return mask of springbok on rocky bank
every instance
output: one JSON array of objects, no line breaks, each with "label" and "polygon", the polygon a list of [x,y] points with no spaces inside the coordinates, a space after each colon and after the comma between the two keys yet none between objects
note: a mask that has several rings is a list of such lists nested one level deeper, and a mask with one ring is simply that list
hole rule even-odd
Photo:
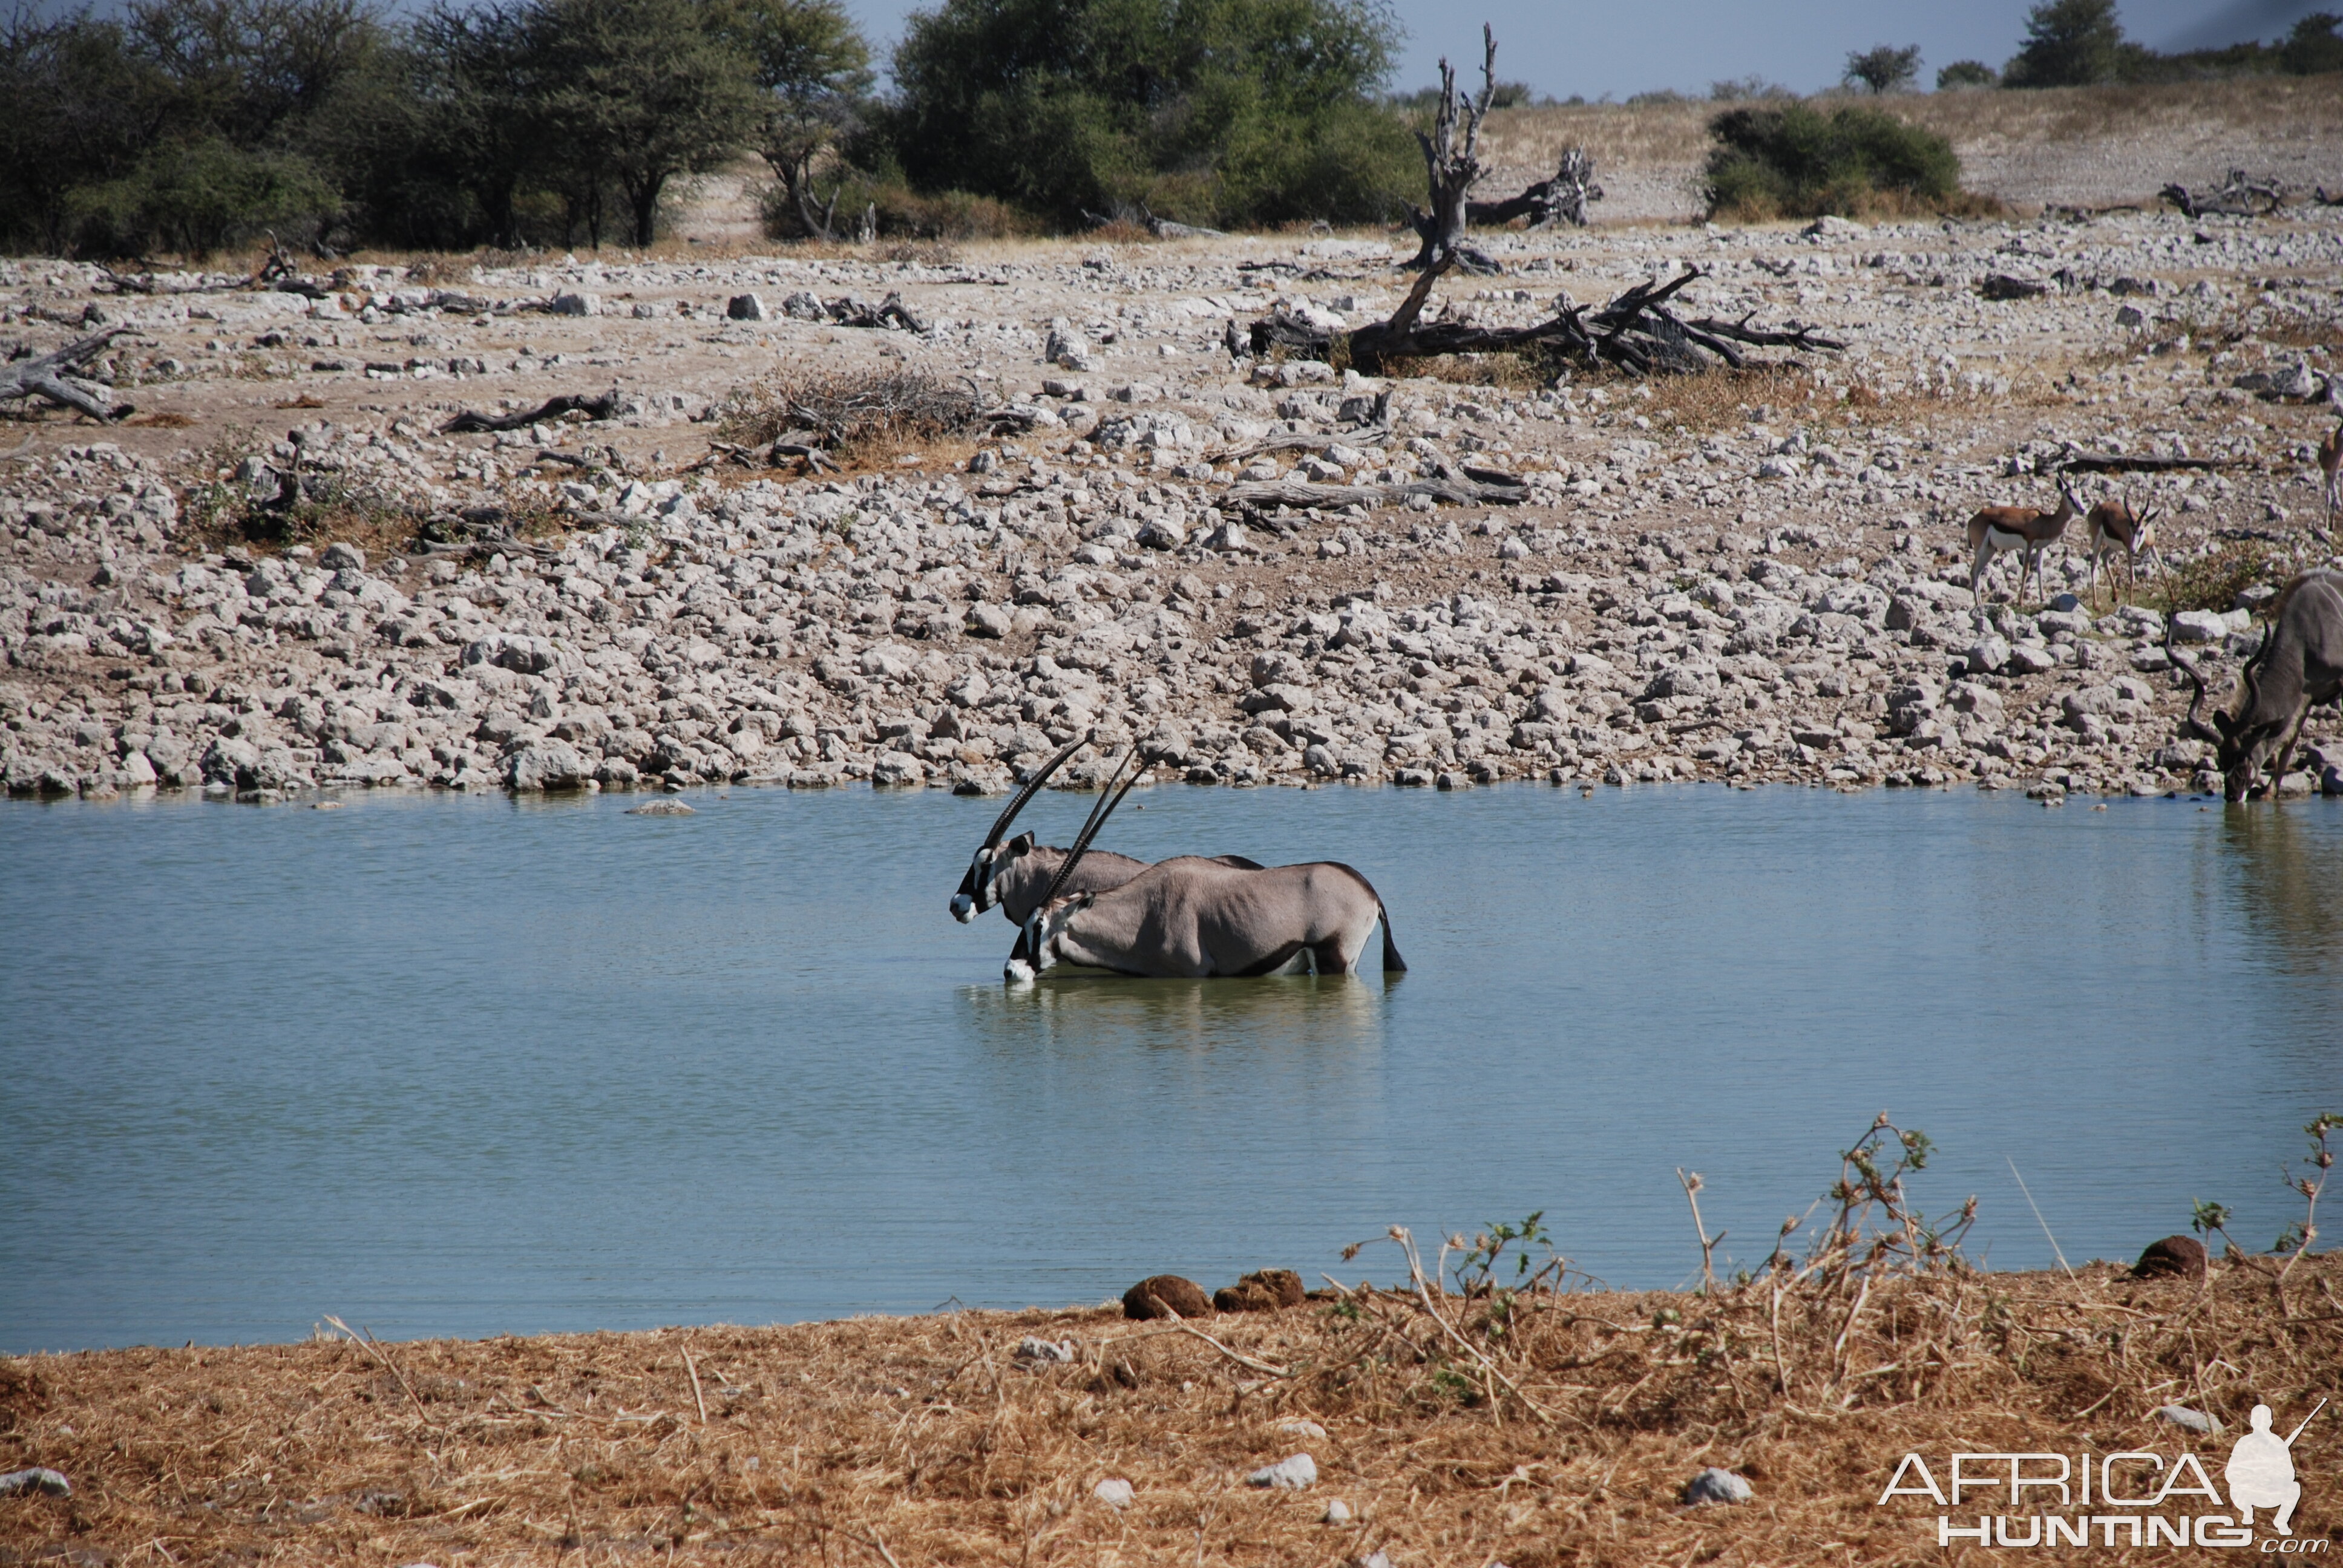
[{"label": "springbok on rocky bank", "polygon": [[2237,701],[2215,709],[2210,728],[2197,718],[2207,690],[2196,664],[2175,652],[2170,656],[2194,687],[2194,697],[2181,731],[2214,744],[2226,800],[2245,800],[2265,761],[2276,752],[2272,779],[2282,779],[2301,724],[2311,707],[2343,695],[2343,573],[2322,569],[2298,576],[2287,584],[2273,605],[2263,643],[2240,669]]},{"label": "springbok on rocky bank", "polygon": [[[2162,557],[2156,548],[2152,520],[2154,507],[2136,510],[2125,498],[2111,497],[2096,504],[2084,518],[2089,561],[2088,590],[2092,602],[2096,604],[2096,584],[2101,557],[2119,549],[2126,555],[2127,590],[2136,594],[2139,559],[2145,555],[2161,571]],[[2115,578],[2112,561],[2107,569],[2112,588]]]},{"label": "springbok on rocky bank", "polygon": [[[1014,925],[1022,926],[1054,882],[1070,854],[1067,849],[1038,844],[1031,831],[1003,839],[1020,813],[1054,772],[1091,739],[1083,735],[1067,745],[1025,782],[989,829],[950,905],[954,918],[964,925],[997,904]],[[1069,887],[1073,892],[1105,890],[1121,885],[1147,869],[1148,863],[1116,852],[1091,849]],[[1260,869],[1258,863],[1239,856],[1215,857],[1215,863],[1240,869]]]},{"label": "springbok on rocky bank", "polygon": [[1179,857],[1157,863],[1119,887],[1104,891],[1067,892],[1092,839],[1137,779],[1102,795],[1054,882],[1025,925],[1003,971],[1010,983],[1026,983],[1061,962],[1149,978],[1251,977],[1295,972],[1353,974],[1378,923],[1383,930],[1382,969],[1387,973],[1404,972],[1382,900],[1360,872],[1335,862],[1317,862],[1248,870],[1194,857]]},{"label": "springbok on rocky bank", "polygon": [[2338,511],[2343,511],[2343,421],[2339,421],[2337,429],[2325,438],[2317,449],[2318,460],[2323,475],[2323,496],[2328,524],[2331,529]]},{"label": "springbok on rocky bank", "polygon": [[2039,564],[2043,549],[2057,539],[2080,509],[2062,478],[2059,482],[2060,505],[2048,513],[2024,507],[1991,507],[1981,509],[1969,519],[1966,535],[1974,558],[1969,588],[1974,596],[1996,554],[2022,552],[2021,568],[2013,603],[2022,600],[2026,574],[2034,574],[2038,593],[2041,588]]}]

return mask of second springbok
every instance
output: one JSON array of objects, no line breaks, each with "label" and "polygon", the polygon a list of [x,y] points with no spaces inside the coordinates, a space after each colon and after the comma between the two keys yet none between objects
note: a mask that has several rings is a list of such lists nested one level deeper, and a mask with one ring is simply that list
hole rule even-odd
[{"label": "second springbok", "polygon": [[[2125,558],[2128,592],[2137,592],[2138,563],[2143,555],[2162,570],[2162,558],[2156,548],[2152,520],[2154,507],[2135,509],[2126,498],[2111,497],[2094,505],[2084,519],[2090,573],[2088,592],[2096,604],[2096,586],[2101,558],[2120,550]],[[2115,581],[2114,563],[2109,561],[2107,572],[2112,588]]]},{"label": "second springbok", "polygon": [[1981,509],[1969,519],[1966,535],[1974,557],[1969,588],[1974,596],[1996,554],[2021,553],[2019,578],[2013,601],[2022,600],[2026,575],[2033,573],[2038,593],[2042,588],[2039,568],[2042,552],[2058,538],[2080,509],[2062,479],[2059,483],[2060,504],[2053,512],[2023,507],[1991,507]]},{"label": "second springbok", "polygon": [[2338,427],[2317,448],[2317,457],[2323,475],[2323,495],[2328,526],[2332,527],[2338,512],[2343,510],[2343,422],[2338,422]]}]

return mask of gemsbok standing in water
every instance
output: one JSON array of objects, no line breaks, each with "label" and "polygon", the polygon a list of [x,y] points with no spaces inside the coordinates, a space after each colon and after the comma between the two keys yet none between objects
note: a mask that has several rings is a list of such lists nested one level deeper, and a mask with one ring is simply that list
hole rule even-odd
[{"label": "gemsbok standing in water", "polygon": [[1254,977],[1282,973],[1353,974],[1378,923],[1383,930],[1382,968],[1387,974],[1405,971],[1382,900],[1360,872],[1335,862],[1316,862],[1246,870],[1192,856],[1161,861],[1111,890],[1070,891],[1092,839],[1137,780],[1137,775],[1113,790],[1120,764],[1053,882],[1024,925],[1003,974],[1010,983],[1026,983],[1061,962],[1148,978]]},{"label": "gemsbok standing in water", "polygon": [[2242,801],[2275,749],[2274,777],[2282,779],[2302,721],[2313,705],[2336,701],[2343,691],[2343,573],[2322,569],[2300,575],[2286,584],[2274,604],[2262,644],[2240,669],[2237,702],[2215,709],[2210,728],[2197,718],[2207,696],[2206,683],[2195,664],[2174,651],[2170,656],[2195,689],[2182,732],[2214,743],[2227,801]]},{"label": "gemsbok standing in water", "polygon": [[[1070,742],[1029,779],[989,829],[950,902],[951,913],[961,924],[970,923],[979,914],[998,905],[1012,923],[1021,928],[1067,863],[1070,850],[1037,844],[1031,830],[1006,841],[1003,837],[1026,805],[1064,762],[1091,739],[1087,734]],[[1105,890],[1121,885],[1147,869],[1148,863],[1115,852],[1091,849],[1068,889],[1074,892]],[[1216,863],[1240,869],[1260,869],[1258,863],[1239,856],[1216,857]]]}]

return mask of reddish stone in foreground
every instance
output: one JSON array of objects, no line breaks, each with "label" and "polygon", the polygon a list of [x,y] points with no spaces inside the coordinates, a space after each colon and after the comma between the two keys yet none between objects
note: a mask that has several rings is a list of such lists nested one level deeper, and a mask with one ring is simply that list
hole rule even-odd
[{"label": "reddish stone in foreground", "polygon": [[2176,1234],[2153,1242],[2143,1252],[2131,1271],[2136,1278],[2148,1278],[2167,1276],[2204,1278],[2207,1266],[2207,1253],[2203,1244],[2191,1236]]},{"label": "reddish stone in foreground", "polygon": [[1212,1316],[1213,1305],[1200,1285],[1181,1276],[1163,1274],[1145,1279],[1123,1293],[1122,1302],[1126,1318],[1143,1320],[1160,1318],[1176,1314],[1182,1318],[1197,1318]]}]

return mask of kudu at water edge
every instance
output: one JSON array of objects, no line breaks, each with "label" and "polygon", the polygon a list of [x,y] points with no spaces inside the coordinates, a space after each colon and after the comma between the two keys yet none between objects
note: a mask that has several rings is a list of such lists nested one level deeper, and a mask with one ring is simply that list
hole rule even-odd
[{"label": "kudu at water edge", "polygon": [[2043,551],[2058,538],[2080,508],[2062,479],[2058,485],[2060,503],[2055,510],[2045,512],[2024,507],[1991,507],[1981,509],[1969,519],[1966,537],[1974,557],[1969,587],[1973,597],[1996,553],[2021,553],[2020,572],[2013,603],[2022,600],[2026,575],[2033,573],[2038,593],[2041,588],[2039,568]]},{"label": "kudu at water edge", "polygon": [[1101,891],[1068,892],[1095,834],[1138,779],[1102,795],[1054,882],[1024,926],[1003,973],[1011,983],[1025,983],[1062,962],[1148,978],[1253,977],[1295,972],[1353,974],[1378,924],[1383,931],[1382,968],[1387,974],[1405,971],[1381,898],[1363,876],[1350,867],[1328,861],[1246,870],[1194,857],[1178,857],[1155,864],[1119,887]]},{"label": "kudu at water edge", "polygon": [[[971,923],[977,915],[998,905],[1012,923],[1022,927],[1067,861],[1069,850],[1038,844],[1031,831],[1004,839],[1019,814],[1063,763],[1091,739],[1086,734],[1067,744],[1025,782],[990,827],[950,901],[951,913],[960,923]],[[1148,863],[1115,852],[1091,849],[1069,886],[1072,891],[1101,890],[1121,885],[1146,869]],[[1242,857],[1217,857],[1217,863],[1238,869],[1259,869],[1258,864]]]},{"label": "kudu at water edge", "polygon": [[2194,696],[2181,731],[2214,744],[2227,801],[2245,800],[2268,761],[2273,779],[2282,779],[2303,719],[2314,705],[2337,701],[2343,691],[2343,574],[2323,569],[2298,576],[2286,585],[2274,603],[2262,644],[2240,669],[2236,699],[2215,709],[2209,727],[2197,717],[2208,693],[2197,665],[2173,650],[2172,660],[2194,687]]}]

